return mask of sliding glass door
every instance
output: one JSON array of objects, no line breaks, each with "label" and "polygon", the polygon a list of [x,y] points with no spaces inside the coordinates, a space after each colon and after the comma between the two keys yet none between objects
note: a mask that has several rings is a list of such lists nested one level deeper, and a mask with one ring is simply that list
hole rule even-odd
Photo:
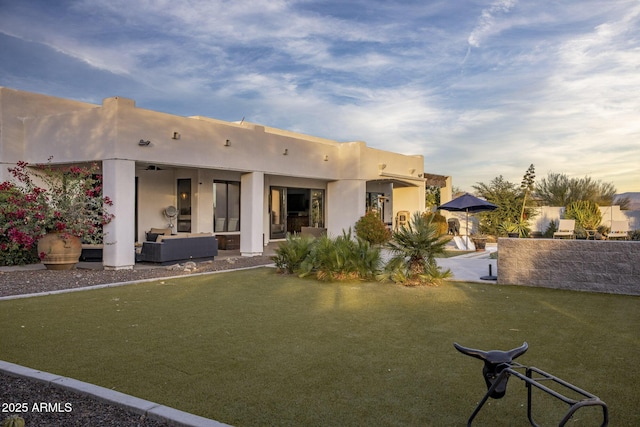
[{"label": "sliding glass door", "polygon": [[235,232],[240,231],[240,183],[231,181],[219,181],[215,180],[213,184],[214,208],[214,232]]},{"label": "sliding glass door", "polygon": [[324,227],[324,190],[287,187],[270,187],[270,239],[281,239],[285,238],[287,233],[300,233],[303,227]]},{"label": "sliding glass door", "polygon": [[287,228],[286,227],[286,188],[280,187],[271,187],[270,196],[270,239],[282,239],[286,237]]}]

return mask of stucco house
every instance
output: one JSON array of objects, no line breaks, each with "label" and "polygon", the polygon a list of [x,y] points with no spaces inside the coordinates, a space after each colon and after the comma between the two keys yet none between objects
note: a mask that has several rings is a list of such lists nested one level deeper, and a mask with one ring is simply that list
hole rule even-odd
[{"label": "stucco house", "polygon": [[[174,233],[209,233],[238,236],[241,255],[251,256],[261,254],[266,244],[284,238],[287,232],[299,232],[303,226],[325,228],[331,236],[353,226],[369,206],[381,209],[385,221],[392,227],[399,211],[423,211],[425,196],[424,158],[420,155],[404,155],[369,147],[363,142],[340,142],[245,122],[228,122],[200,116],[184,117],[138,108],[133,100],[120,97],[107,98],[99,105],[0,87],[0,182],[10,178],[7,168],[22,160],[32,163],[46,163],[51,156],[54,164],[79,164],[97,161],[103,175],[104,193],[114,201],[115,220],[105,227],[106,236],[103,257],[104,268],[131,268],[135,263],[135,243],[145,240],[145,230],[172,225]],[[177,218],[168,218],[164,212],[169,205],[177,208]]]}]

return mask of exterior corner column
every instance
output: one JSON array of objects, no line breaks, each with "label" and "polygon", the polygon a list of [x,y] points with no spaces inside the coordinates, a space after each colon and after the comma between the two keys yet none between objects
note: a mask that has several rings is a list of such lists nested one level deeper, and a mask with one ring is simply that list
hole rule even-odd
[{"label": "exterior corner column", "polygon": [[135,263],[135,226],[134,222],[135,214],[135,162],[130,160],[102,160],[103,182],[103,195],[108,197],[114,202],[109,212],[115,215],[113,221],[104,227],[103,265],[105,269],[132,269]]},{"label": "exterior corner column", "polygon": [[241,223],[240,250],[242,256],[258,256],[263,254],[264,248],[264,173],[260,172],[245,173],[241,177],[241,208],[240,219]]},{"label": "exterior corner column", "polygon": [[354,227],[359,218],[365,214],[366,208],[366,180],[342,180],[327,183],[327,234],[331,236],[337,236],[342,234],[343,230],[347,230]]}]

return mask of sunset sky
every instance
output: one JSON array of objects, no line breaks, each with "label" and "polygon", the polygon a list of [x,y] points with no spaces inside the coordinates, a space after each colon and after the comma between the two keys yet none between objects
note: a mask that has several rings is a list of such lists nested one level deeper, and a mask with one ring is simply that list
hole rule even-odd
[{"label": "sunset sky", "polygon": [[137,106],[183,116],[200,115],[231,121],[244,120],[340,141],[365,141],[369,146],[409,154],[424,154],[426,172],[452,176],[454,186],[471,192],[473,183],[490,181],[499,174],[517,184],[533,162],[539,179],[552,172],[613,182],[619,192],[640,191],[640,2],[636,0],[500,0],[412,1],[376,0],[235,0],[0,0],[0,86],[96,103],[110,96],[133,98]]}]

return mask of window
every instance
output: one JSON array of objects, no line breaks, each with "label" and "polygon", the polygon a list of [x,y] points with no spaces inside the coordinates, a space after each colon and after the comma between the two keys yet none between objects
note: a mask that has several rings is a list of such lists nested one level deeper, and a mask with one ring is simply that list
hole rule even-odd
[{"label": "window", "polygon": [[240,231],[240,183],[232,181],[214,181],[213,186],[214,222],[214,232],[233,232]]},{"label": "window", "polygon": [[311,227],[324,227],[324,190],[311,190]]},{"label": "window", "polygon": [[191,232],[191,179],[177,179],[178,208],[177,229],[178,232]]},{"label": "window", "polygon": [[374,192],[366,192],[366,211],[372,210],[377,212],[380,214],[382,211],[384,200],[384,193]]}]

